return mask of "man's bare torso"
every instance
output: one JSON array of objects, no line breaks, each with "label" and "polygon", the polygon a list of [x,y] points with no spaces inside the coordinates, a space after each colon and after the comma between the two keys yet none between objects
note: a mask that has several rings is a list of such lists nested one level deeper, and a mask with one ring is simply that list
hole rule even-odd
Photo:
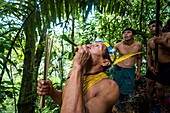
[{"label": "man's bare torso", "polygon": [[[170,49],[164,47],[160,45],[158,47],[158,61],[162,63],[165,63],[170,62]],[[161,39],[162,37],[163,39],[163,40],[169,44],[170,44],[170,32],[168,33],[162,33]],[[155,47],[154,38],[151,38],[149,41],[149,45],[150,49],[155,51]],[[155,59],[154,54],[153,52],[153,59]]]},{"label": "man's bare torso", "polygon": [[[115,84],[115,82],[111,79],[107,78],[105,79],[104,79],[94,85],[88,89],[87,93],[84,96],[84,101],[86,105],[86,107],[92,104],[96,104],[92,102],[94,99],[101,100],[101,97],[98,95],[106,95],[105,98],[102,99],[109,101],[106,99],[110,99],[108,100],[113,102],[111,102],[107,105],[106,106],[110,108],[108,108],[106,113],[112,113],[112,107],[114,103],[115,102],[111,100],[113,99],[109,97],[112,97],[112,92],[114,92],[114,88],[113,84]],[[67,80],[64,89],[67,87],[67,82],[70,80]],[[97,109],[102,109],[103,106],[100,107],[102,108],[94,108]],[[102,101],[97,101],[100,102]]]},{"label": "man's bare torso", "polygon": [[[135,42],[130,45],[127,45],[122,42],[119,42],[116,47],[117,47],[117,48],[119,52],[119,57],[123,56],[124,55],[131,54],[141,51],[142,46],[141,43],[133,41]],[[137,57],[135,54],[135,56],[128,58],[122,61],[117,64],[118,65],[122,67],[128,67],[126,68],[130,67],[129,68],[134,66],[134,65],[136,61]]]},{"label": "man's bare torso", "polygon": [[[110,79],[104,79],[102,80],[98,83],[92,86],[87,92],[84,97],[85,103],[87,103],[91,101],[91,99],[98,99],[98,95],[100,95],[104,92],[108,92],[107,94],[109,95],[107,95],[105,99],[107,99],[107,96],[108,96],[112,93],[109,93],[110,91],[108,90],[112,90],[113,92],[114,87],[107,87],[106,83],[107,84],[110,82],[112,84],[111,82],[114,82]],[[108,105],[106,106],[110,106],[110,110],[109,108],[108,111],[105,113],[112,113],[112,106]],[[100,108],[95,108],[98,109]],[[112,86],[111,84],[110,86]]]}]

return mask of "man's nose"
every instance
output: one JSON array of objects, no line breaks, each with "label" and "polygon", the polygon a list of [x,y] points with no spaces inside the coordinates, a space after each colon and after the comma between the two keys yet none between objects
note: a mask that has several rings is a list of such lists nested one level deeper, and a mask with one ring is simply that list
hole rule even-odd
[{"label": "man's nose", "polygon": [[91,49],[92,44],[91,46],[91,44],[87,44],[87,48]]}]

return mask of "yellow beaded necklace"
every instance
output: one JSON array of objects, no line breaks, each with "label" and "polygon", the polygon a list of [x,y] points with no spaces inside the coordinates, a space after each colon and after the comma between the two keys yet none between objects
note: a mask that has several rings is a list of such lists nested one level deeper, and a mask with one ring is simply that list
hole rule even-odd
[{"label": "yellow beaded necklace", "polygon": [[102,72],[99,73],[95,75],[91,75],[84,78],[83,85],[83,95],[85,95],[87,93],[88,89],[89,89],[94,85],[100,81],[105,78],[109,78],[106,73]]}]

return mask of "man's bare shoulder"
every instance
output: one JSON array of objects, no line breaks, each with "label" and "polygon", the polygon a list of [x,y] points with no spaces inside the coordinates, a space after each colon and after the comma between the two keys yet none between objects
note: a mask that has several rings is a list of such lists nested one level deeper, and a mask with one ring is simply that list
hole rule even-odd
[{"label": "man's bare shoulder", "polygon": [[142,43],[137,41],[136,41],[134,45],[139,49],[140,52],[142,48]]},{"label": "man's bare shoulder", "polygon": [[123,44],[122,40],[121,42],[116,43],[114,47],[117,48]]},{"label": "man's bare shoulder", "polygon": [[161,34],[165,37],[166,37],[170,38],[170,32],[164,32]]},{"label": "man's bare shoulder", "polygon": [[142,46],[142,43],[137,41],[135,41],[135,44],[139,46]]},{"label": "man's bare shoulder", "polygon": [[153,38],[151,38],[146,42],[150,43],[154,40],[154,36]]},{"label": "man's bare shoulder", "polygon": [[[101,81],[102,85],[103,86],[107,86],[108,89],[117,90],[119,88],[118,85],[114,80],[110,79],[104,79]],[[102,87],[105,88],[107,87]]]},{"label": "man's bare shoulder", "polygon": [[114,80],[110,79],[103,79],[100,83],[99,88],[100,86],[100,92],[101,96],[103,96],[107,99],[113,102],[114,102],[118,99],[119,95],[119,86],[118,85]]},{"label": "man's bare shoulder", "polygon": [[123,41],[121,41],[116,44],[116,45],[120,45],[123,44]]},{"label": "man's bare shoulder", "polygon": [[170,33],[170,32],[163,32],[163,34],[169,35]]},{"label": "man's bare shoulder", "polygon": [[88,107],[89,111],[92,111],[89,113],[111,113],[112,109],[112,107],[119,97],[119,88],[115,81],[114,81],[111,79],[110,79],[107,78],[102,80],[98,83],[97,83],[95,88],[96,90],[91,93],[95,92],[94,93],[96,94],[91,99],[86,102],[87,107]]}]

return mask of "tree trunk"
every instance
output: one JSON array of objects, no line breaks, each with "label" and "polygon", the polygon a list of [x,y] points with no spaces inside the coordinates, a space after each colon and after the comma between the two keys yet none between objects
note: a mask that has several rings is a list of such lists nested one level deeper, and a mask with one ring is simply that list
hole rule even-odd
[{"label": "tree trunk", "polygon": [[36,95],[35,97],[36,85],[36,77],[34,72],[35,52],[35,35],[34,37],[35,30],[34,17],[33,14],[26,24],[24,29],[26,37],[26,42],[24,56],[24,61],[23,74],[21,87],[20,92],[18,104],[18,113],[34,113],[35,105],[35,101]]}]

